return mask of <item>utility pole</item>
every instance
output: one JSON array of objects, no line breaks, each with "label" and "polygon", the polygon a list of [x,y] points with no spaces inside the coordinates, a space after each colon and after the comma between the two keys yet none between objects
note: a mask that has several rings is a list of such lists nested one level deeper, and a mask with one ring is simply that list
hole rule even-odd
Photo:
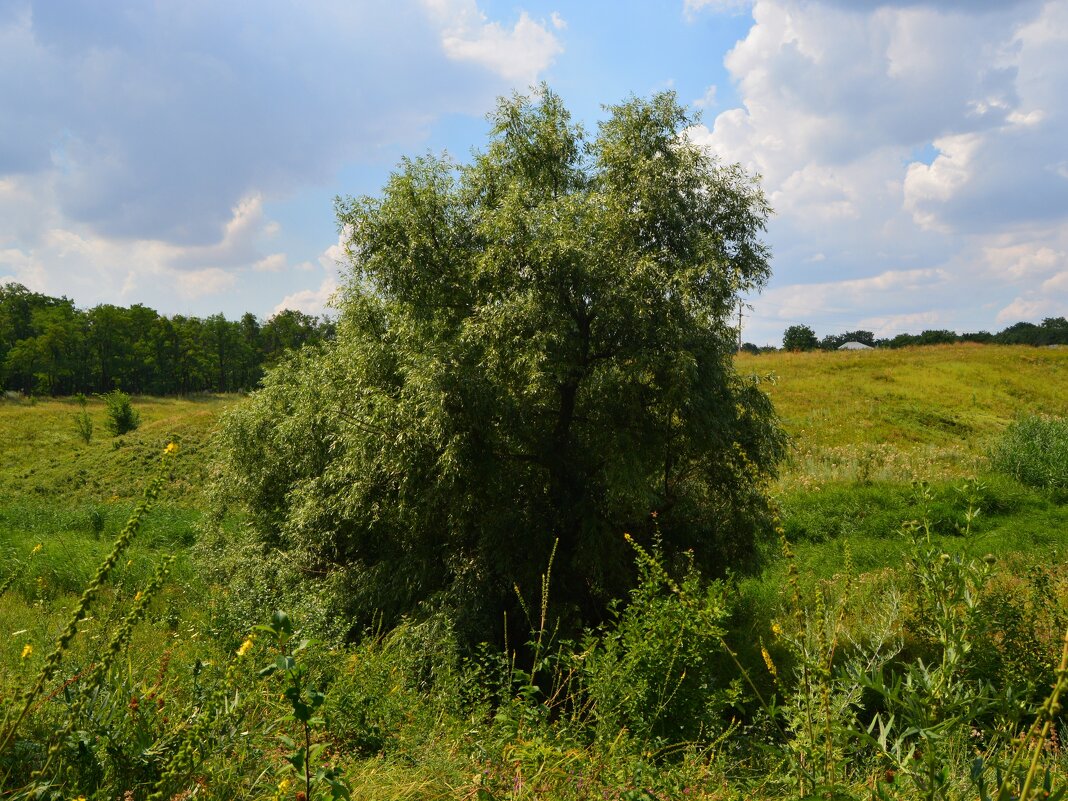
[{"label": "utility pole", "polygon": [[739,297],[738,307],[737,351],[741,353],[742,345],[742,302]]}]

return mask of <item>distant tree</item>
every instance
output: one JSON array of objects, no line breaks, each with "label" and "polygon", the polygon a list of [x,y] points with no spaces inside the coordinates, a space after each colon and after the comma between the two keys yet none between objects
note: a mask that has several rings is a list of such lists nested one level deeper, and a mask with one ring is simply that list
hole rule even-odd
[{"label": "distant tree", "polygon": [[958,340],[958,336],[954,331],[942,329],[937,330],[926,330],[922,331],[918,338],[918,345],[955,344]]},{"label": "distant tree", "polygon": [[800,324],[790,326],[785,330],[783,340],[783,349],[789,351],[808,351],[816,349],[819,344],[814,331],[806,325]]},{"label": "distant tree", "polygon": [[1035,344],[1042,345],[1063,344],[1068,344],[1068,320],[1064,316],[1055,318],[1045,318],[1041,325],[1041,331]]},{"label": "distant tree", "polygon": [[1004,329],[995,336],[996,342],[1000,344],[1021,344],[1034,345],[1036,344],[1041,331],[1040,327],[1032,323],[1021,321]]},{"label": "distant tree", "polygon": [[984,330],[985,331],[962,333],[959,338],[963,342],[971,342],[985,344],[991,343],[995,341],[994,335]]},{"label": "distant tree", "polygon": [[269,366],[277,362],[285,352],[298,349],[306,345],[318,344],[326,339],[324,331],[326,325],[319,318],[297,310],[285,309],[272,316],[262,328],[260,335],[263,349],[264,363]]}]

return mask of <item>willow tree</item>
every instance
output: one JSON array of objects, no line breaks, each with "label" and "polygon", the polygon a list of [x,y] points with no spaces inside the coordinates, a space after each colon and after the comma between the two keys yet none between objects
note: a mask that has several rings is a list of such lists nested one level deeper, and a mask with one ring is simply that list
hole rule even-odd
[{"label": "willow tree", "polygon": [[593,138],[573,123],[556,94],[546,90],[499,101],[488,146],[465,166],[438,156],[404,160],[378,196],[337,200],[338,220],[347,242],[350,271],[340,295],[337,340],[274,368],[262,389],[228,416],[223,430],[224,486],[248,509],[252,528],[266,545],[288,552],[312,574],[337,577],[352,614],[392,616],[424,605],[447,606],[479,637],[514,599],[514,585],[534,595],[555,546],[550,589],[552,608],[574,621],[592,621],[630,585],[633,559],[623,535],[660,539],[668,555],[691,549],[698,565],[712,573],[750,561],[768,517],[764,486],[783,452],[784,439],[766,394],[732,367],[736,331],[729,324],[738,293],[760,287],[769,275],[768,252],[760,238],[769,210],[756,182],[739,167],[720,164],[685,137],[689,117],[670,93],[611,107]]}]

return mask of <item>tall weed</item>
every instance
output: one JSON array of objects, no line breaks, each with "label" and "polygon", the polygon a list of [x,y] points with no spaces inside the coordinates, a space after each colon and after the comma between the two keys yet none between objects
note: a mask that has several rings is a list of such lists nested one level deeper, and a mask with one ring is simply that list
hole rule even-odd
[{"label": "tall weed", "polygon": [[1011,423],[991,452],[990,457],[994,466],[1025,484],[1036,487],[1063,490],[1068,489],[1068,418],[1048,416],[1025,416]]}]

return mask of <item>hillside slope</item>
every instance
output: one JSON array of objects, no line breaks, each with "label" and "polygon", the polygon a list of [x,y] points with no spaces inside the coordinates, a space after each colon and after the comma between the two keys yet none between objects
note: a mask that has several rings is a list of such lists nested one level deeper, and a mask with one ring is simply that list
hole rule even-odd
[{"label": "hillside slope", "polygon": [[174,477],[164,488],[164,499],[197,505],[207,476],[210,436],[222,412],[239,400],[239,396],[204,396],[191,399],[134,397],[134,407],[143,417],[140,428],[121,437],[112,437],[106,432],[103,402],[91,399],[88,407],[95,429],[90,443],[84,443],[75,432],[74,418],[81,408],[71,399],[0,401],[0,503],[18,499],[59,499],[97,503],[127,499],[139,495],[159,460],[160,453],[169,441],[178,441],[181,450]]},{"label": "hillside slope", "polygon": [[764,385],[795,444],[793,459],[784,476],[786,484],[855,479],[892,480],[950,478],[973,473],[983,465],[990,444],[1013,418],[1027,414],[1068,415],[1068,350],[1010,346],[986,346],[965,344],[888,350],[740,355],[735,363],[741,372],[773,377]]}]

